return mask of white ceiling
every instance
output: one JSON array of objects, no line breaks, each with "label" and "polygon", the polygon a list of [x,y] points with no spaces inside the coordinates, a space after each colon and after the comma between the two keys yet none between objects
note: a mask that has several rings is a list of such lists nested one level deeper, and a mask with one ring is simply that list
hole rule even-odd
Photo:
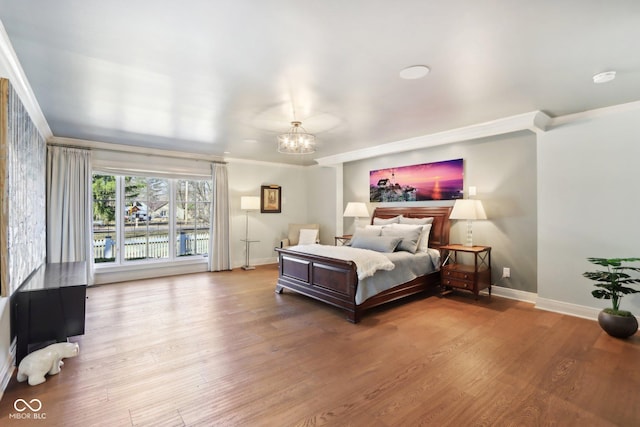
[{"label": "white ceiling", "polygon": [[[162,0],[0,0],[0,18],[54,136],[266,161],[311,164],[313,159],[537,110],[555,116],[640,100],[640,0],[569,0],[447,0],[322,0],[192,0],[188,1]],[[275,134],[287,129],[294,118],[318,138],[318,152],[302,157],[276,153]],[[432,72],[421,80],[401,80],[398,75],[405,66],[427,64]],[[595,86],[592,75],[606,70],[617,70],[615,81]]]}]

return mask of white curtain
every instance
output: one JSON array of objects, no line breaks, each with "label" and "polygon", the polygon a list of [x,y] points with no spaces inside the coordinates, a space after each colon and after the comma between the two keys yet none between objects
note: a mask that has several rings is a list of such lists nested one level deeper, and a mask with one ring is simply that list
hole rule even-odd
[{"label": "white curtain", "polygon": [[212,170],[213,193],[211,211],[211,223],[209,249],[209,271],[216,271],[231,270],[230,249],[230,215],[227,165],[220,163],[212,163]]},{"label": "white curtain", "polygon": [[89,150],[50,146],[47,155],[47,262],[52,263],[86,261],[89,284],[93,284],[92,197],[92,175],[91,154]]}]

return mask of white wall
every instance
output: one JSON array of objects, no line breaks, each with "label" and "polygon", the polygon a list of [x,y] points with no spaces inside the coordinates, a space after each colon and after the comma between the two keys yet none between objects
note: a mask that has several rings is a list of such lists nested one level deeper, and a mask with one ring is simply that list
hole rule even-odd
[{"label": "white wall", "polygon": [[277,262],[275,247],[279,245],[280,239],[286,237],[289,223],[303,223],[309,221],[307,204],[308,196],[308,175],[307,168],[296,166],[236,160],[230,159],[228,165],[231,227],[232,267],[239,267],[244,265],[245,259],[244,243],[240,241],[245,237],[246,216],[245,212],[240,210],[240,196],[260,196],[260,185],[281,185],[282,205],[281,213],[271,213],[249,212],[249,238],[260,242],[250,244],[251,265],[256,265]]},{"label": "white wall", "polygon": [[[464,186],[466,198],[469,186],[477,187],[477,198],[482,200],[489,220],[473,222],[474,243],[492,246],[493,283],[506,288],[535,293],[537,284],[536,214],[536,135],[524,130],[518,133],[441,146],[363,160],[345,164],[343,168],[344,178],[344,204],[350,201],[369,202],[369,171],[378,169],[433,162],[460,158],[464,159]],[[466,239],[466,222],[453,221],[450,238],[451,243],[460,243]],[[421,202],[408,202],[416,206],[452,206],[454,201],[425,201]],[[511,268],[511,279],[501,279],[502,267]],[[345,232],[353,231],[353,222],[349,217],[344,224]],[[384,206],[407,206],[409,203],[385,203]],[[368,203],[370,212],[380,203]]]},{"label": "white wall", "polygon": [[[640,184],[640,108],[629,111],[614,108],[612,113],[558,127],[538,136],[538,295],[545,306],[558,301],[565,304],[598,308],[611,306],[609,301],[596,299],[591,296],[592,282],[582,277],[582,272],[594,270],[594,266],[586,261],[586,257],[640,257],[640,197],[637,189]],[[640,294],[623,297],[621,308],[633,312],[636,316],[640,314]],[[573,307],[567,306],[569,312]]]},{"label": "white wall", "polygon": [[[306,168],[308,180],[306,191],[307,204],[308,208],[308,223],[320,223],[320,239],[322,244],[326,244],[333,245],[335,242],[334,238],[338,233],[336,229],[336,203],[335,190],[337,182],[336,168],[314,166]],[[341,217],[342,211],[339,212]]]}]

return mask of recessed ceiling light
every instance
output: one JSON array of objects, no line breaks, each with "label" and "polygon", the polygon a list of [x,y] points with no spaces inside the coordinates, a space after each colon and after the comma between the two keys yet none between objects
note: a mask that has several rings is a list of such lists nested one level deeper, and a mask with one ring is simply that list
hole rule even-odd
[{"label": "recessed ceiling light", "polygon": [[614,80],[616,76],[616,71],[609,71],[605,72],[599,73],[593,76],[593,82],[597,84],[604,83]]},{"label": "recessed ceiling light", "polygon": [[406,79],[418,79],[423,77],[427,75],[430,71],[429,67],[422,65],[414,65],[416,66],[411,66],[401,70],[399,74],[401,78]]}]

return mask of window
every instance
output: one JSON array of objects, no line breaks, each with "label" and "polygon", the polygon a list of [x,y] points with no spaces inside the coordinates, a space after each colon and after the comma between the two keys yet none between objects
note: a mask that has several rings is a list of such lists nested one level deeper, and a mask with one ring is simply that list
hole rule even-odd
[{"label": "window", "polygon": [[211,195],[211,181],[192,181],[180,180],[177,185],[176,206],[176,212],[175,217],[177,238],[178,244],[176,248],[176,252],[177,256],[182,256],[206,254],[208,251],[210,219]]},{"label": "window", "polygon": [[124,219],[124,257],[125,261],[164,258],[169,257],[169,224],[166,217],[158,216],[158,210],[169,204],[169,183],[168,179],[139,177],[125,177]]},{"label": "window", "polygon": [[114,262],[116,249],[114,246],[115,241],[116,213],[116,180],[114,176],[94,174],[92,186],[93,192],[93,228],[94,250],[94,263],[110,262]]},{"label": "window", "polygon": [[192,256],[204,256],[208,255],[211,199],[212,195],[210,180],[180,180],[154,177],[128,176],[93,174],[93,204],[94,257],[96,263],[110,263],[119,264],[157,260],[173,260],[179,257]]}]

